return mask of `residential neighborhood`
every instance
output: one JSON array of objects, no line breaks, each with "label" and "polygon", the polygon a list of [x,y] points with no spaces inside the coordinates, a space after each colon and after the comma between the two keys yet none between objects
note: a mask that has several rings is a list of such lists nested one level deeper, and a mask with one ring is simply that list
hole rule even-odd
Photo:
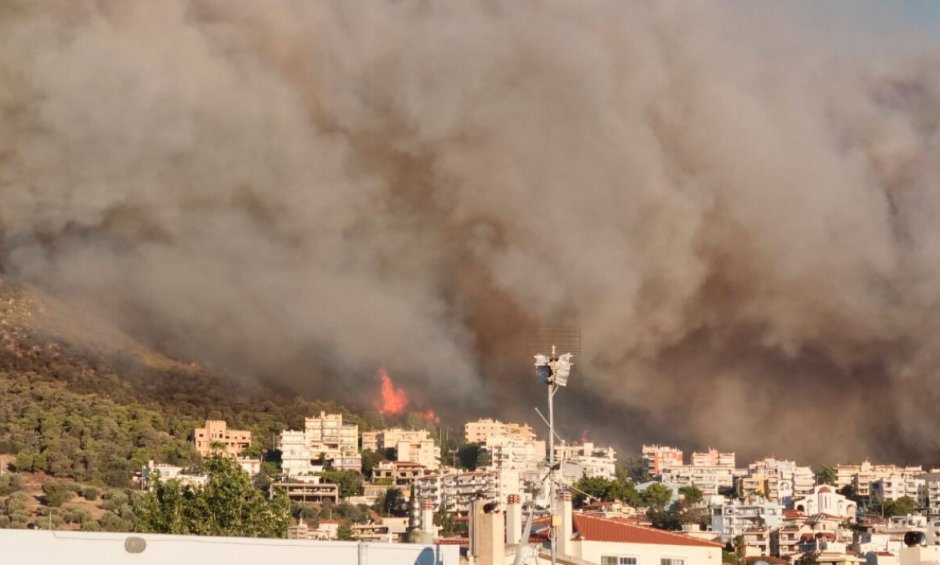
[{"label": "residential neighborhood", "polygon": [[[921,551],[940,552],[940,469],[863,462],[814,467],[772,457],[741,463],[734,452],[712,448],[687,455],[677,447],[645,444],[632,459],[619,459],[615,449],[586,440],[554,443],[556,470],[547,467],[547,444],[530,425],[485,418],[465,423],[461,449],[443,454],[441,437],[433,435],[433,427],[363,429],[340,413],[323,412],[306,418],[304,430],[282,430],[277,439],[278,459],[271,487],[283,489],[293,503],[294,515],[287,536],[292,539],[404,542],[422,540],[461,546],[478,563],[503,563],[518,551],[547,552],[554,540],[556,555],[593,563],[690,565],[709,562],[752,563],[856,563],[901,565],[912,532],[922,533]],[[234,459],[245,473],[255,477],[274,462],[275,453],[252,459],[244,455],[251,433],[227,428],[225,421],[208,421],[193,433],[195,447],[205,456],[220,455]],[[141,475],[141,488],[151,488],[154,475],[200,488],[206,476],[187,473],[183,468],[151,463]],[[481,530],[494,537],[488,543],[480,538]]]}]

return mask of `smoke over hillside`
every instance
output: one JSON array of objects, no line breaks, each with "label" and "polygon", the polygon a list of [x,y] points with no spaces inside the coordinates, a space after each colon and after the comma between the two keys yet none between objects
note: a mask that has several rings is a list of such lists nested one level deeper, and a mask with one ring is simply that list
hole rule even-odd
[{"label": "smoke over hillside", "polygon": [[414,396],[443,415],[526,417],[540,397],[523,346],[528,327],[563,321],[583,328],[582,375],[559,400],[573,438],[585,428],[630,448],[645,439],[814,458],[909,457],[936,462],[940,440],[934,418],[940,397],[940,225],[940,67],[937,46],[918,43],[900,23],[880,26],[878,39],[831,7],[825,16],[761,3],[503,2],[401,2],[13,0],[0,7],[0,247],[4,271],[91,306],[165,351],[283,388],[370,407],[383,366]]}]

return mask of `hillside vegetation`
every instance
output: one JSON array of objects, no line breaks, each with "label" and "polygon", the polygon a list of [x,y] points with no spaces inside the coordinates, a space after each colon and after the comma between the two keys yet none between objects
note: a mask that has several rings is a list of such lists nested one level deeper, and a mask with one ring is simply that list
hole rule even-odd
[{"label": "hillside vegetation", "polygon": [[51,527],[126,530],[134,524],[133,501],[140,494],[132,489],[132,476],[151,460],[200,469],[203,463],[191,445],[192,431],[208,418],[227,420],[230,426],[253,431],[252,454],[273,450],[275,434],[285,428],[303,428],[303,418],[323,410],[342,411],[366,429],[384,424],[378,413],[360,417],[332,403],[282,397],[261,387],[238,382],[191,363],[180,362],[153,351],[111,327],[81,315],[31,289],[15,288],[0,278],[0,463],[5,474],[0,477],[0,527]]}]

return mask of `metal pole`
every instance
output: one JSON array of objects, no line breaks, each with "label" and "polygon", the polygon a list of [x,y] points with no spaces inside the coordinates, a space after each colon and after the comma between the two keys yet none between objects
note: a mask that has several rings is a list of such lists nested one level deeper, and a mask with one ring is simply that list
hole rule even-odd
[{"label": "metal pole", "polygon": [[556,544],[557,530],[554,524],[556,509],[556,504],[554,458],[554,428],[553,399],[555,388],[554,382],[548,385],[549,419],[550,434],[549,441],[549,481],[550,479],[549,491],[551,515],[550,539],[551,559],[552,565],[556,565]]}]

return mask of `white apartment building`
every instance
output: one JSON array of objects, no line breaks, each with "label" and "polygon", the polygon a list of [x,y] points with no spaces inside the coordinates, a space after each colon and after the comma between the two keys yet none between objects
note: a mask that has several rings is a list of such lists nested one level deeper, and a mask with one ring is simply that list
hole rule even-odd
[{"label": "white apartment building", "polygon": [[932,472],[924,475],[925,485],[925,494],[927,511],[930,516],[940,516],[940,473],[936,472]]},{"label": "white apartment building", "polygon": [[699,467],[726,467],[735,468],[735,452],[720,452],[715,449],[711,448],[705,452],[693,452],[691,459],[691,465]]},{"label": "white apartment building", "polygon": [[768,499],[786,504],[796,496],[803,496],[813,493],[815,486],[815,478],[811,469],[807,466],[797,466],[795,462],[787,460],[778,460],[774,458],[766,458],[750,464],[748,468],[748,476],[741,479],[741,494],[756,493]]},{"label": "white apartment building", "polygon": [[683,466],[683,451],[677,448],[657,445],[648,445],[644,444],[642,447],[642,453],[643,459],[647,462],[650,474],[655,476],[661,474],[665,469]]},{"label": "white apartment building", "polygon": [[487,444],[489,438],[493,436],[503,436],[507,438],[529,441],[535,440],[535,434],[532,428],[527,424],[506,423],[496,420],[487,418],[465,423],[465,440],[469,443]]},{"label": "white apartment building", "polygon": [[295,430],[286,430],[281,432],[278,442],[278,447],[281,451],[282,472],[289,477],[294,478],[310,476],[323,469],[318,465],[312,465],[313,456],[311,447],[312,443],[305,431]]},{"label": "white apartment building", "polygon": [[327,414],[322,410],[319,416],[305,418],[305,433],[310,443],[313,458],[324,457],[329,460],[333,461],[333,467],[339,469],[359,470],[361,466],[361,457],[357,463],[359,438],[358,425],[354,423],[344,421],[342,414]]},{"label": "white apartment building", "polygon": [[509,495],[521,495],[521,486],[518,473],[511,471],[479,471],[459,473],[430,475],[416,478],[414,482],[415,496],[418,500],[431,500],[436,508],[442,508],[448,512],[461,513],[469,512],[472,502],[478,498],[505,501]]},{"label": "white apartment building", "polygon": [[494,443],[487,448],[491,456],[491,465],[497,469],[517,471],[521,473],[536,472],[545,462],[547,453],[545,441],[514,440],[506,438],[505,441]]},{"label": "white apartment building", "polygon": [[556,446],[556,459],[576,464],[581,468],[582,475],[588,477],[599,477],[609,479],[616,479],[616,451],[611,447],[596,447],[593,442],[582,442],[570,445],[564,444]]},{"label": "white apartment building", "polygon": [[923,475],[919,476],[913,475],[892,474],[872,482],[870,486],[872,499],[881,501],[888,500],[895,500],[907,496],[914,500],[920,508],[926,507],[928,503],[926,481]]},{"label": "white apartment building", "polygon": [[432,439],[429,438],[418,441],[413,441],[403,440],[398,442],[396,447],[397,457],[397,461],[417,463],[424,466],[431,470],[439,469],[441,465],[441,450]]},{"label": "white apartment building", "polygon": [[706,496],[719,494],[719,489],[728,488],[733,488],[735,469],[730,467],[709,467],[686,465],[664,469],[661,475],[661,482],[675,491],[682,487],[695,486]]},{"label": "white apartment building", "polygon": [[768,528],[777,528],[781,526],[784,506],[776,502],[752,500],[748,501],[734,500],[734,501],[712,508],[711,515],[712,530],[725,542],[732,541],[737,535],[744,535],[747,530],[764,530]]},{"label": "white apartment building", "polygon": [[900,467],[896,465],[874,465],[867,460],[859,465],[836,465],[836,485],[839,489],[850,484],[854,489],[858,497],[871,497],[871,484],[894,475],[901,475],[905,477],[924,475],[923,467],[917,466]]}]

